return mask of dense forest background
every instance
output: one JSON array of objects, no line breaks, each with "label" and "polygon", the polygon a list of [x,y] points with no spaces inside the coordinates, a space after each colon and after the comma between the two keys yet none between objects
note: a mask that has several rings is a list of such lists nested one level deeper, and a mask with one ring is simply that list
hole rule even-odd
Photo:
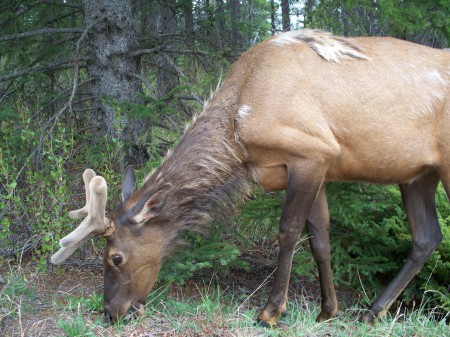
[{"label": "dense forest background", "polygon": [[[35,0],[21,1],[0,1],[0,258],[30,256],[41,269],[51,268],[47,259],[57,249],[58,240],[77,224],[68,220],[67,212],[83,204],[81,173],[89,166],[107,179],[110,189],[109,211],[119,201],[121,173],[127,164],[134,164],[141,178],[160,163],[167,149],[175,145],[185,126],[220,83],[230,65],[249,47],[278,32],[306,27],[323,29],[345,36],[393,36],[438,48],[448,47],[450,39],[450,2],[446,0],[305,0],[301,1],[283,0]],[[408,226],[400,202],[400,193],[396,187],[349,184],[330,184],[328,190],[332,222],[333,264],[336,283],[375,292],[394,275],[406,257],[411,246]],[[267,263],[274,265],[273,244],[284,193],[264,194],[255,188],[256,198],[244,205],[239,205],[240,211],[232,227],[214,223],[208,236],[195,233],[184,234],[192,249],[177,253],[161,274],[161,281],[184,281],[194,273],[207,268],[223,272],[232,268],[249,268],[245,252],[268,247]],[[419,299],[426,289],[427,299],[446,310],[450,310],[450,206],[441,187],[436,198],[445,241],[402,296],[406,303]],[[66,263],[77,265],[100,264],[101,241],[92,241]],[[315,276],[315,268],[309,251],[300,249],[295,259],[294,274]],[[307,239],[299,244],[307,246]]]}]

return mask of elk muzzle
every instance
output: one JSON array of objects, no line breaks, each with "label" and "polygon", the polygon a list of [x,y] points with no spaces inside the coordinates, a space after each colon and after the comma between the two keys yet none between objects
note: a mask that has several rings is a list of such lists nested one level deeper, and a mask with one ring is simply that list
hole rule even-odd
[{"label": "elk muzzle", "polygon": [[110,324],[118,321],[123,318],[126,321],[143,316],[145,312],[145,301],[128,304],[128,303],[120,306],[116,306],[112,305],[105,300],[104,311],[104,316],[105,322]]}]

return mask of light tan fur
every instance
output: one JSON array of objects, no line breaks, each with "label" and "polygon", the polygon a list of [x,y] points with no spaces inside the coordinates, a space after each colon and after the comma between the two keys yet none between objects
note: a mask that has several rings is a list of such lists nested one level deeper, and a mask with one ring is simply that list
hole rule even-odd
[{"label": "light tan fur", "polygon": [[[117,208],[113,217],[116,232],[109,236],[104,258],[105,270],[105,313],[112,321],[127,314],[129,306],[142,304],[153,286],[163,258],[174,244],[180,231],[204,224],[224,206],[233,201],[236,192],[245,193],[245,179],[253,180],[267,191],[287,189],[286,203],[280,219],[280,251],[274,284],[267,303],[258,318],[263,324],[274,324],[285,309],[292,258],[299,235],[305,223],[311,235],[310,242],[313,255],[318,265],[322,295],[322,310],[316,319],[325,320],[337,314],[337,303],[331,274],[329,233],[329,218],[324,181],[364,181],[385,184],[400,183],[403,200],[412,231],[413,248],[402,270],[374,303],[365,318],[368,322],[385,312],[426,260],[442,239],[434,207],[434,192],[440,180],[450,196],[450,100],[448,89],[450,70],[450,53],[391,38],[355,38],[350,40],[315,30],[303,30],[272,37],[250,49],[232,66],[225,81],[184,134],[179,144],[156,171],[146,178],[141,188],[133,192],[126,188],[124,203]],[[128,170],[124,181],[132,182]]]},{"label": "light tan fur", "polygon": [[[238,106],[251,106],[251,112],[244,118],[238,118],[236,134],[249,154],[248,164],[257,174],[257,182],[267,190],[285,189],[286,185],[287,166],[297,158],[319,157],[332,162],[326,176],[326,181],[366,181],[384,183],[406,182],[420,175],[430,166],[439,166],[450,159],[441,156],[448,153],[450,144],[450,133],[444,134],[440,133],[443,119],[448,119],[449,107],[446,103],[449,77],[449,54],[441,51],[390,38],[358,38],[354,40],[371,60],[352,59],[342,60],[341,64],[326,62],[315,54],[306,43],[293,43],[280,46],[274,44],[275,37],[255,47],[241,57],[240,61],[231,69],[229,79],[240,78]],[[258,67],[248,67],[257,61]]]}]

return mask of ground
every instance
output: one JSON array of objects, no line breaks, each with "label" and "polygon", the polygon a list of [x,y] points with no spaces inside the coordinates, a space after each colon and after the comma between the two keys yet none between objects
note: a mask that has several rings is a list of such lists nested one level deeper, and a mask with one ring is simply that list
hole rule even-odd
[{"label": "ground", "polygon": [[[135,322],[116,326],[104,324],[101,309],[101,296],[103,288],[102,265],[86,266],[66,266],[47,271],[37,271],[36,266],[31,260],[18,265],[16,261],[2,261],[0,272],[3,289],[1,301],[4,309],[1,313],[0,336],[91,336],[218,336],[229,337],[237,334],[230,332],[230,324],[243,318],[253,331],[253,320],[256,316],[256,311],[247,314],[251,307],[260,308],[266,299],[270,284],[270,270],[253,272],[237,271],[221,276],[206,272],[193,278],[183,285],[161,286],[150,299],[151,314]],[[304,298],[307,293],[312,304],[318,301],[318,291],[313,282],[306,282],[307,289],[299,283],[293,284],[290,295],[294,298]],[[283,331],[283,324],[279,325],[278,330]],[[261,337],[266,332],[262,328]]]},{"label": "ground", "polygon": [[103,322],[102,304],[103,281],[101,264],[97,262],[83,265],[71,265],[38,272],[32,260],[19,264],[14,260],[0,260],[0,336],[22,337],[41,336],[71,336],[172,337],[214,337],[301,336],[311,337],[342,336],[450,336],[450,327],[444,322],[438,322],[418,312],[406,316],[398,310],[388,321],[377,323],[375,327],[359,323],[357,319],[360,310],[366,306],[362,301],[352,304],[356,296],[351,289],[337,289],[341,310],[338,317],[323,323],[316,323],[314,319],[319,311],[319,289],[315,278],[294,279],[290,286],[288,315],[280,320],[280,324],[272,329],[263,328],[254,324],[258,311],[264,304],[269,292],[274,266],[261,268],[254,266],[249,271],[237,270],[222,276],[208,271],[200,273],[183,285],[161,285],[149,296],[145,317],[132,321],[111,326]]}]

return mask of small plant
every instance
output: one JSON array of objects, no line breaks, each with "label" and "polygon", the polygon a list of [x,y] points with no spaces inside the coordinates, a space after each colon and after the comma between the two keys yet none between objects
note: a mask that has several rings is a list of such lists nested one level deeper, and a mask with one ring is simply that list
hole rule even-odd
[{"label": "small plant", "polygon": [[95,293],[90,296],[90,297],[86,299],[85,305],[87,310],[98,312],[103,312],[104,303],[104,299],[103,294],[100,295]]},{"label": "small plant", "polygon": [[94,336],[96,336],[92,333],[88,333],[88,328],[84,319],[82,316],[74,316],[76,317],[71,317],[67,319],[59,318],[57,323],[59,328],[65,332],[69,337]]},{"label": "small plant", "polygon": [[94,293],[88,297],[80,296],[82,297],[76,296],[71,296],[68,298],[68,302],[65,308],[72,311],[77,310],[81,310],[79,309],[86,310],[92,312],[103,312],[103,300],[104,302],[103,294],[99,295],[99,294]]},{"label": "small plant", "polygon": [[[104,322],[102,320],[103,315],[97,316],[99,312],[103,313],[103,295],[99,295],[94,293],[88,297],[82,296],[69,296],[67,303],[63,306],[54,301],[53,305],[55,310],[55,315],[58,316],[57,323],[58,327],[65,332],[66,335],[70,337],[81,336],[93,337],[99,335],[95,332],[99,329],[103,329]],[[117,323],[115,328],[120,328],[121,323]],[[64,314],[57,313],[62,310]],[[89,315],[89,319],[85,318]]]}]

